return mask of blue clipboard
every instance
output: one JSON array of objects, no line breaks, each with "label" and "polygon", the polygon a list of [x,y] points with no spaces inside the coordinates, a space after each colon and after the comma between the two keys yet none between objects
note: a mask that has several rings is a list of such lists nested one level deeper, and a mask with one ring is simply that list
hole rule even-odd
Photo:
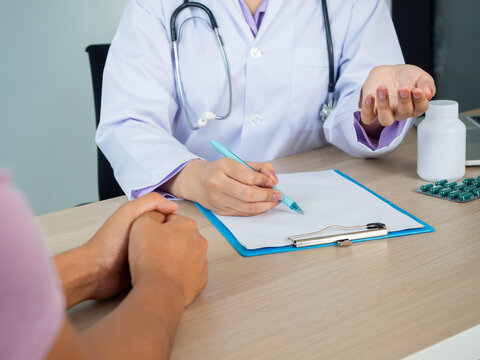
[{"label": "blue clipboard", "polygon": [[[241,245],[235,237],[225,225],[209,210],[196,203],[195,204],[200,210],[221,233],[242,256],[246,257],[285,252],[302,250],[330,246],[338,246],[333,243],[298,248],[294,246],[273,247],[269,247],[257,249],[247,249]],[[436,229],[410,214],[358,182],[347,175],[338,170],[334,170],[335,172],[354,183],[366,190],[399,211],[403,213],[418,222],[425,226],[421,228],[409,229],[393,232],[389,232],[388,235],[357,240],[353,240],[352,243],[402,236],[432,232]]]}]

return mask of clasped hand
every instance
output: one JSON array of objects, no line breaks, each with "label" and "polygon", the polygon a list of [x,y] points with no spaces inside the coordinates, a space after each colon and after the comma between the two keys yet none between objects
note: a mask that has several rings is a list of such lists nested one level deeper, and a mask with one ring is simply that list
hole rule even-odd
[{"label": "clasped hand", "polygon": [[177,204],[167,200],[157,193],[151,193],[136,200],[124,204],[106,221],[89,241],[79,248],[77,261],[83,261],[94,279],[85,287],[85,291],[79,289],[78,282],[69,292],[69,285],[65,290],[69,307],[88,298],[103,299],[111,297],[126,289],[131,285],[144,284],[148,286],[162,286],[163,291],[177,291],[179,298],[184,299],[184,306],[188,305],[206,285],[208,274],[208,264],[206,256],[207,242],[199,233],[195,222],[189,218],[176,214]]}]

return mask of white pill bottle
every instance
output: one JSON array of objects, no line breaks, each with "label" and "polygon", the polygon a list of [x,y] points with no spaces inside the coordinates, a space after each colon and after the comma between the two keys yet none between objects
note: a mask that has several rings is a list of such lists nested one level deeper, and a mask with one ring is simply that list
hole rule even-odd
[{"label": "white pill bottle", "polygon": [[435,181],[443,179],[454,180],[461,179],[465,174],[466,148],[466,125],[458,118],[458,102],[449,100],[434,100],[429,102],[429,107],[426,113],[425,119],[421,121],[418,126],[417,141],[417,173],[420,178],[429,181]]}]

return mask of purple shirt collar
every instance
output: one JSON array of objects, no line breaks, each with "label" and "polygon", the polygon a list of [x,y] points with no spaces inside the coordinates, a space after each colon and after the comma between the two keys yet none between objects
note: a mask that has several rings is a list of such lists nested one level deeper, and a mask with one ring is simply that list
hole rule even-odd
[{"label": "purple shirt collar", "polygon": [[245,19],[251,30],[254,37],[257,35],[259,29],[266,11],[269,0],[263,0],[257,9],[255,14],[253,16],[252,14],[245,1],[246,0],[239,0],[240,6],[242,10]]}]

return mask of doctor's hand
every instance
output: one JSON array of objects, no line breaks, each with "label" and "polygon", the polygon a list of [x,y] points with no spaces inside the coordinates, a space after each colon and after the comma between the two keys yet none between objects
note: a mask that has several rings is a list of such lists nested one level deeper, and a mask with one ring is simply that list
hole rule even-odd
[{"label": "doctor's hand", "polygon": [[247,162],[256,172],[230,158],[223,158],[213,162],[209,162],[202,160],[194,160],[187,164],[181,172],[168,182],[162,189],[176,196],[196,202],[220,215],[252,216],[269,211],[278,205],[282,197],[282,193],[272,188],[278,183],[272,163],[263,163]]},{"label": "doctor's hand", "polygon": [[429,74],[418,67],[413,65],[392,65],[390,66],[379,66],[372,69],[362,88],[359,104],[361,108],[361,119],[362,125],[370,136],[378,137],[383,127],[392,125],[394,121],[402,121],[412,117],[417,117],[424,113],[428,108],[428,103],[435,94],[436,90],[434,80]]}]

